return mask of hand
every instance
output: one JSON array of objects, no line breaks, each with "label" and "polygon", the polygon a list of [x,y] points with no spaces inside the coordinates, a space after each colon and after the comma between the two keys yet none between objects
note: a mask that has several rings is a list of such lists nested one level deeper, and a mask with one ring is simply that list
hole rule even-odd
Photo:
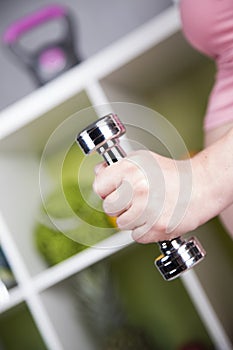
[{"label": "hand", "polygon": [[205,203],[203,199],[206,194],[206,188],[205,177],[203,173],[204,168],[192,159],[182,161],[178,161],[164,157],[148,151],[138,151],[132,153],[127,157],[112,165],[101,164],[96,167],[96,177],[93,186],[95,191],[103,200],[103,208],[108,215],[117,217],[117,224],[120,229],[131,230],[133,239],[141,243],[146,243],[172,239],[194,229],[206,220],[207,215],[204,209]]}]

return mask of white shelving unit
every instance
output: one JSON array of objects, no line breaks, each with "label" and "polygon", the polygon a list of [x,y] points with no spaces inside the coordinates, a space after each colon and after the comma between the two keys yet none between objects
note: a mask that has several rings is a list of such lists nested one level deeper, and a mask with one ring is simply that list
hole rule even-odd
[{"label": "white shelving unit", "polygon": [[[51,350],[68,349],[95,349],[94,343],[89,339],[81,322],[75,321],[72,309],[72,301],[66,290],[66,279],[74,274],[99,261],[116,253],[132,243],[129,232],[121,232],[101,243],[100,247],[91,247],[53,267],[48,269],[33,246],[32,229],[41,200],[38,183],[39,177],[40,156],[51,133],[71,115],[91,106],[106,104],[106,111],[110,108],[109,102],[116,101],[139,103],[152,108],[151,97],[162,90],[172,79],[176,80],[188,69],[206,64],[204,59],[190,48],[181,35],[179,17],[176,7],[171,6],[156,17],[71,70],[62,76],[0,112],[0,182],[1,186],[0,209],[0,226],[1,244],[8,259],[18,284],[10,293],[9,301],[0,307],[2,313],[14,308],[18,304],[25,302],[46,347]],[[230,318],[232,314],[229,309],[230,297],[223,285],[225,294],[218,298],[219,291],[214,290],[213,273],[209,273],[210,266],[218,253],[218,266],[214,265],[216,281],[228,277],[228,283],[232,288],[232,261],[225,256],[224,247],[219,247],[217,238],[212,240],[210,246],[208,238],[203,239],[207,250],[210,249],[210,258],[196,269],[197,275],[192,272],[186,274],[182,279],[184,285],[194,305],[215,349],[231,350]],[[89,122],[77,117],[77,130],[73,130],[73,124],[64,132],[64,138],[71,138]],[[62,319],[66,319],[65,328]]]}]

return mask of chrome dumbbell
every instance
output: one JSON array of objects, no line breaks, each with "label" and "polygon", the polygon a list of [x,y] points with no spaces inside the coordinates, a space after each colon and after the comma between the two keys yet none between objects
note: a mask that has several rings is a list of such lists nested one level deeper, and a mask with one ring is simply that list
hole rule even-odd
[{"label": "chrome dumbbell", "polygon": [[[126,153],[119,144],[119,137],[123,135],[126,131],[125,127],[119,119],[117,115],[113,114],[108,114],[90,125],[77,135],[76,141],[86,155],[90,154],[96,151],[102,156],[108,165],[110,165],[125,157]],[[161,251],[161,255],[155,259],[155,265],[163,276],[165,280],[171,280],[179,276],[183,272],[191,268],[204,258],[205,252],[198,240],[194,236],[187,241],[179,237],[175,239],[157,242]]]}]

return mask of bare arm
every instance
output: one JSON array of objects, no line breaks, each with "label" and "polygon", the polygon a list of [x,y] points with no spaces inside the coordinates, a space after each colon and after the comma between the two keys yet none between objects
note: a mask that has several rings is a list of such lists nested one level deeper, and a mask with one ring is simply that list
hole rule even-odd
[{"label": "bare arm", "polygon": [[207,147],[193,158],[186,161],[177,161],[165,158],[150,152],[142,151],[131,155],[124,160],[108,168],[103,165],[98,170],[94,187],[97,193],[104,198],[104,208],[107,213],[118,217],[117,221],[120,228],[131,229],[135,240],[146,243],[161,240],[171,239],[194,229],[220,213],[231,232],[233,231],[233,123],[233,87],[233,21],[227,20],[233,16],[233,9],[231,1],[193,0],[180,0],[181,17],[184,31],[187,38],[198,50],[216,60],[217,72],[215,85],[212,91],[205,119],[206,141]]},{"label": "bare arm", "polygon": [[[190,160],[180,161],[169,159],[148,151],[141,151],[130,154],[127,158],[109,167],[102,165],[98,167],[94,187],[95,191],[104,199],[104,208],[107,214],[117,216],[117,222],[120,228],[132,230],[134,239],[142,243],[146,243],[169,239],[176,237],[193,230],[217,215],[233,203],[233,129],[230,130],[210,146],[205,149]],[[191,176],[191,182],[184,183],[181,179]],[[186,194],[180,196],[180,193]],[[190,169],[191,164],[192,175]]]},{"label": "bare arm", "polygon": [[[232,123],[228,123],[216,128],[209,131],[206,131],[205,136],[205,145],[207,146],[211,145],[221,138],[233,128],[233,121]],[[220,214],[220,218],[222,222],[226,228],[233,238],[233,204],[228,205]]]}]

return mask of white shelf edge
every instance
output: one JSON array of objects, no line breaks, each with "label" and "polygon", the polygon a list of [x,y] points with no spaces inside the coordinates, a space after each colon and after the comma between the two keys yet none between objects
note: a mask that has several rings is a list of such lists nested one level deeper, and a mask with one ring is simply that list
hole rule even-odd
[{"label": "white shelf edge", "polygon": [[21,289],[17,286],[13,288],[9,290],[8,289],[9,295],[9,299],[5,302],[1,304],[0,305],[0,314],[12,308],[22,302],[25,301],[23,293]]},{"label": "white shelf edge", "polygon": [[119,40],[67,72],[60,77],[40,88],[34,92],[0,112],[0,140],[9,135],[68,99],[78,93],[87,86],[88,81],[100,80],[118,68],[145,52],[149,49],[161,42],[180,29],[180,24],[179,13],[176,6],[172,6],[156,17]]},{"label": "white shelf edge", "polygon": [[104,77],[128,63],[163,41],[180,30],[181,26],[179,12],[176,6],[171,6],[160,14],[113,44],[94,56],[90,60],[92,70],[93,68],[92,76],[97,80],[103,79]]},{"label": "white shelf edge", "polygon": [[62,345],[59,339],[59,336],[56,331],[54,326],[51,321],[45,308],[40,298],[37,294],[31,294],[27,299],[26,301],[29,309],[37,326],[42,338],[44,342],[47,346],[49,350],[64,350]]},{"label": "white shelf edge", "polygon": [[98,80],[90,82],[88,85],[85,90],[88,97],[98,117],[103,117],[103,115],[106,115],[115,111],[108,99],[103,88]]},{"label": "white shelf edge", "polygon": [[216,350],[233,350],[233,345],[230,341],[215,312],[198,278],[193,270],[189,270],[180,277],[200,317],[214,345]]},{"label": "white shelf edge", "polygon": [[94,80],[96,81],[90,81],[88,85],[85,88],[86,93],[89,99],[93,106],[100,105],[109,104],[109,102],[103,89],[99,82],[100,81]]},{"label": "white shelf edge", "polygon": [[11,233],[8,227],[3,218],[3,216],[0,211],[0,237],[1,245],[6,256],[7,261],[8,261],[12,271],[17,283],[18,283],[20,287],[24,286],[26,291],[27,284],[28,286],[29,284],[30,276],[17,248],[15,243],[11,235]]},{"label": "white shelf edge", "polygon": [[33,287],[37,292],[41,292],[54,285],[60,282],[78,272],[107,257],[119,251],[128,246],[134,242],[131,236],[131,231],[122,231],[117,233],[92,247],[88,248],[68,259],[54,266],[49,268],[38,275],[32,278]]}]

